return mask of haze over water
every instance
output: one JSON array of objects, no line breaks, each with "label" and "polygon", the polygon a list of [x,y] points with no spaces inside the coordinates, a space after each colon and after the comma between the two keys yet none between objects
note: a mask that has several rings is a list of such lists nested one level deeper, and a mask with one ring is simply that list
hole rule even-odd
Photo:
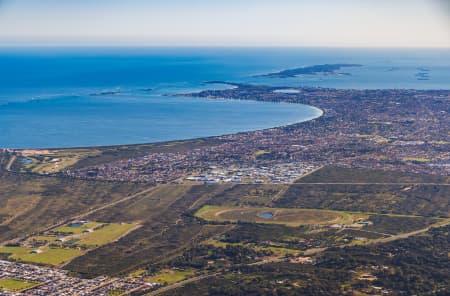
[{"label": "haze over water", "polygon": [[[204,85],[205,81],[217,80],[283,86],[314,86],[340,88],[391,88],[450,89],[450,50],[420,50],[312,49],[179,48],[26,48],[5,48],[0,50],[0,147],[24,148],[29,147],[67,147],[141,143],[219,135],[290,124],[317,117],[320,113],[317,109],[301,105],[262,103],[247,101],[213,100],[174,97],[161,95],[197,91],[203,89],[228,87],[224,85]],[[332,63],[358,63],[364,67],[346,68],[341,71],[352,75],[308,75],[292,78],[255,78],[254,75],[305,66]],[[426,72],[428,79],[417,79],[420,72]],[[121,92],[116,94],[105,94],[108,92]]]}]

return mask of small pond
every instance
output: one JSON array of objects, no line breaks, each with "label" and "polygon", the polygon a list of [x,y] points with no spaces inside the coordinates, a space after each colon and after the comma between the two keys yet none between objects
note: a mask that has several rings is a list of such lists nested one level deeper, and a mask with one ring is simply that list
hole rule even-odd
[{"label": "small pond", "polygon": [[84,224],[79,222],[78,222],[76,223],[71,223],[70,222],[69,227],[80,227]]},{"label": "small pond", "polygon": [[32,159],[26,158],[22,158],[21,160],[22,164],[27,165],[31,164],[33,163]]},{"label": "small pond", "polygon": [[269,212],[266,212],[262,214],[261,215],[260,217],[264,219],[271,219],[273,217],[273,213]]}]

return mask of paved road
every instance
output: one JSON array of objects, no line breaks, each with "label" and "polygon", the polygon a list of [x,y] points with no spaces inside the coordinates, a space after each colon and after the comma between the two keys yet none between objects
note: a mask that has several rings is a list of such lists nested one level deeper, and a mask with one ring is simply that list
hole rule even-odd
[{"label": "paved road", "polygon": [[5,171],[10,171],[11,169],[12,164],[13,164],[17,157],[14,154],[9,160],[5,168],[7,170]]}]

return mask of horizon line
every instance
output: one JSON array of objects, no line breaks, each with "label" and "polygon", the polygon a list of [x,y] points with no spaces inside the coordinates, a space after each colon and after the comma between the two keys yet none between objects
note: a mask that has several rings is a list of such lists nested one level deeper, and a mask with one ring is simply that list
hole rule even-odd
[{"label": "horizon line", "polygon": [[293,48],[291,49],[300,48],[314,48],[347,49],[450,49],[450,46],[385,46],[353,45],[279,45],[222,45],[200,44],[196,45],[170,44],[100,44],[2,44],[0,41],[0,48],[250,48]]}]

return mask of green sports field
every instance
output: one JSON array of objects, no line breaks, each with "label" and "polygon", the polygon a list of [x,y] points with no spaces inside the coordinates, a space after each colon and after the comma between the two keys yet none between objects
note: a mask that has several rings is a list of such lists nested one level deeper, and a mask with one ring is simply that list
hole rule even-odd
[{"label": "green sports field", "polygon": [[0,291],[17,292],[23,291],[30,288],[35,286],[39,284],[38,283],[22,280],[10,278],[2,278],[4,279],[0,279]]},{"label": "green sports field", "polygon": [[45,247],[41,249],[42,252],[38,254],[33,254],[30,252],[34,249],[27,247],[0,247],[0,253],[10,254],[8,258],[11,259],[23,262],[36,263],[58,266],[68,262],[74,258],[81,255],[83,253],[81,250],[75,249],[55,248]]}]

